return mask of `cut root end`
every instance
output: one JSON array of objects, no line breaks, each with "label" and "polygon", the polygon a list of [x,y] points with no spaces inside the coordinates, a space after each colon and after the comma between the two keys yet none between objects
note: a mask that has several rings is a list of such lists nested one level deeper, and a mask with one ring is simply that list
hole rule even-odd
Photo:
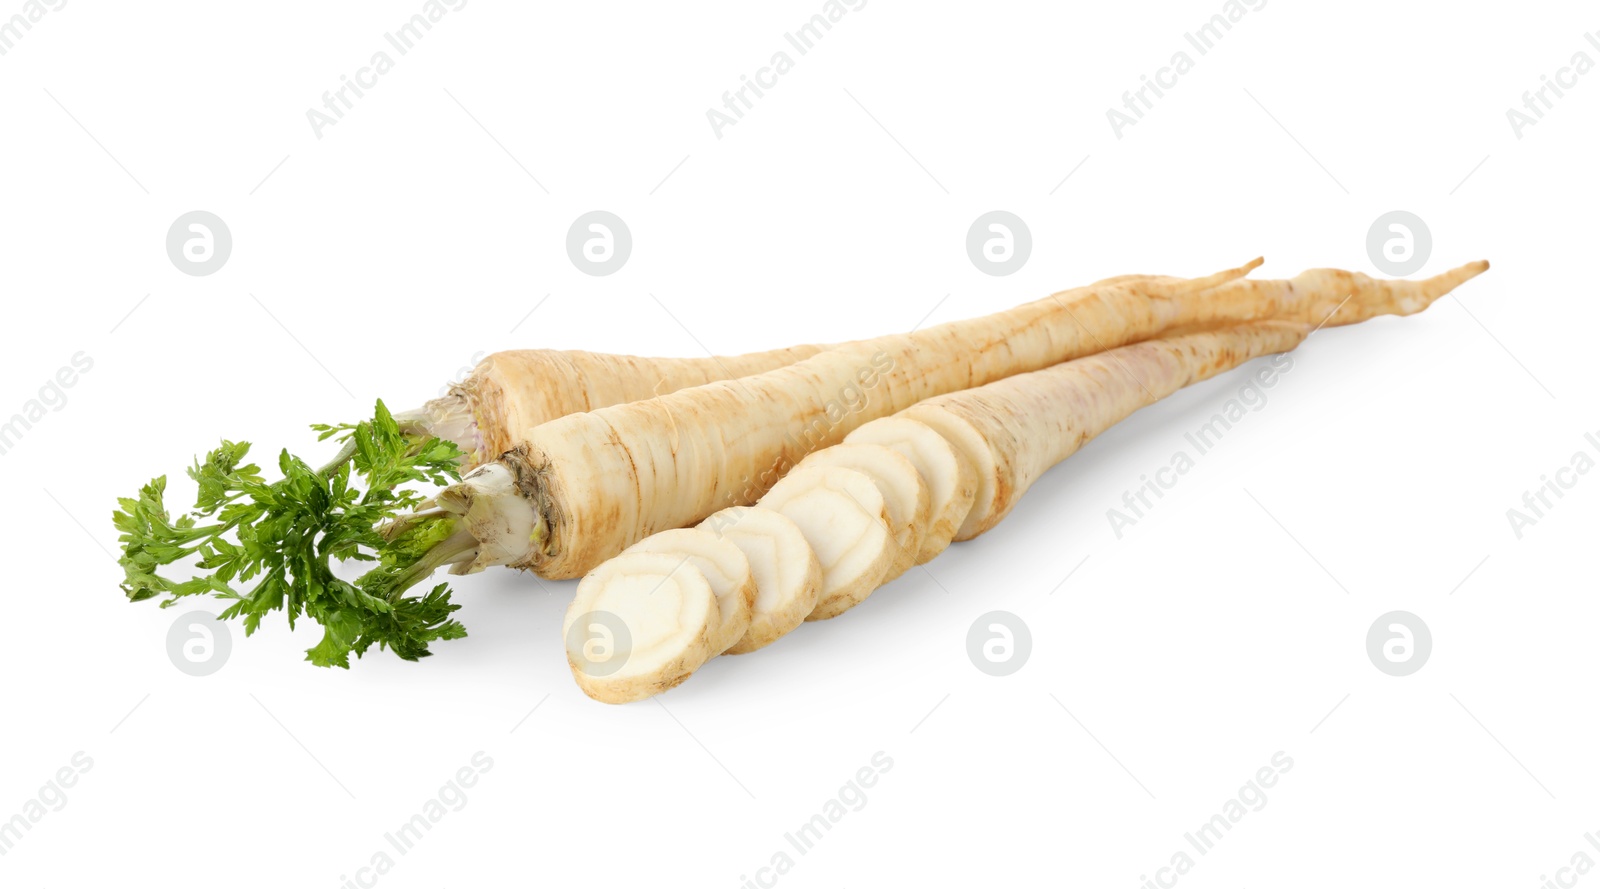
[{"label": "cut root end", "polygon": [[643,540],[624,551],[660,553],[684,559],[700,571],[710,585],[717,600],[719,619],[713,654],[719,654],[739,642],[749,629],[757,592],[756,584],[749,560],[737,546],[708,530],[686,528],[664,531]]},{"label": "cut root end", "polygon": [[616,556],[583,578],[563,623],[568,662],[579,687],[592,699],[616,705],[644,699],[679,685],[714,654],[720,620],[716,598],[706,577],[687,558],[664,553],[631,552]]}]

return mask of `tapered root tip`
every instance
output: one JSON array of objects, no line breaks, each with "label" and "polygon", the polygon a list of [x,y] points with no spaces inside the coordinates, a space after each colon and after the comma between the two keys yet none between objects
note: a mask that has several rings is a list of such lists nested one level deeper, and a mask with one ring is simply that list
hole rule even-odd
[{"label": "tapered root tip", "polygon": [[1224,282],[1239,279],[1245,277],[1251,272],[1264,264],[1264,257],[1257,257],[1239,266],[1216,274],[1212,278]]},{"label": "tapered root tip", "polygon": [[1178,292],[1183,293],[1191,293],[1205,291],[1245,277],[1252,271],[1264,263],[1264,258],[1258,257],[1238,267],[1229,269],[1200,278],[1190,279],[1182,284]]},{"label": "tapered root tip", "polygon": [[1489,270],[1490,264],[1487,260],[1480,260],[1460,266],[1421,282],[1430,299],[1437,298],[1451,291],[1463,283]]}]

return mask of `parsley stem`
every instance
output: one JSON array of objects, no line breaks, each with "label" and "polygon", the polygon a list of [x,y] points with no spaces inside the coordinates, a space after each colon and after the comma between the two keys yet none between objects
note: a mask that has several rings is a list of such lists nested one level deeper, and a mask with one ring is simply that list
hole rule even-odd
[{"label": "parsley stem", "polygon": [[345,440],[340,450],[333,459],[320,468],[316,472],[325,479],[353,458],[357,451],[357,446],[353,437]]},{"label": "parsley stem", "polygon": [[[426,579],[443,566],[460,560],[464,557],[475,553],[478,547],[478,541],[467,528],[463,527],[453,531],[450,536],[427,550],[398,576],[388,594],[389,601],[394,601],[409,588]],[[439,517],[439,521],[446,522],[453,526],[455,522],[454,517]]]}]

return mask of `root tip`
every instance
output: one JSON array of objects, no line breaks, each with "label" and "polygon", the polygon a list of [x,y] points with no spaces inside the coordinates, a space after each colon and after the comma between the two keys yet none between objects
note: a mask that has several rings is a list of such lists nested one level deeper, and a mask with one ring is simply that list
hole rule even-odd
[{"label": "root tip", "polygon": [[1481,274],[1490,268],[1490,263],[1485,259],[1465,264],[1447,273],[1442,277],[1449,277],[1457,284],[1467,281]]}]

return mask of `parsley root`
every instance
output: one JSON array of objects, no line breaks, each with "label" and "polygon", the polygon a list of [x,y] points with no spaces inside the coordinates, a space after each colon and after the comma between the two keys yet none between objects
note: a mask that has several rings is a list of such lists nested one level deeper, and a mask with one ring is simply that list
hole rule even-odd
[{"label": "parsley root", "polygon": [[[803,345],[746,354],[697,358],[662,358],[562,350],[514,350],[495,353],[480,361],[466,378],[450,386],[446,395],[428,402],[421,408],[396,415],[405,431],[423,437],[438,437],[455,443],[466,455],[464,463],[470,469],[516,446],[525,431],[547,421],[575,413],[641,400],[708,383],[748,376],[793,364],[831,349],[861,345],[855,342],[836,345]],[[1183,279],[1132,275],[1099,282],[1135,285],[1147,280],[1165,293]]]},{"label": "parsley root", "polygon": [[[1239,281],[1256,263],[1208,278],[1170,283],[1157,279],[1072,290],[991,316],[947,324],[828,351],[780,369],[548,421],[526,432],[522,443],[453,486],[452,503],[492,499],[494,520],[476,522],[470,530],[485,543],[469,570],[507,563],[554,578],[577,577],[632,543],[660,530],[692,524],[721,508],[752,503],[780,476],[813,449],[837,443],[854,428],[922,401],[1178,330],[1270,318],[1310,323],[1349,323],[1383,314],[1408,314],[1420,310],[1486,266],[1476,263],[1424,281],[1379,281],[1357,273],[1318,269],[1285,281]],[[486,557],[488,549],[504,554],[521,548],[519,558]],[[511,540],[501,528],[532,529]],[[494,497],[489,489],[517,492]]]},{"label": "parsley root", "polygon": [[[921,438],[928,427],[950,437],[966,461],[988,477],[987,498],[978,498],[965,522],[974,526],[967,537],[984,532],[1000,521],[1043,472],[1077,451],[1082,444],[1142,407],[1183,388],[1262,356],[1295,348],[1313,329],[1303,322],[1264,321],[1146,341],[921,402],[895,418],[914,423],[897,427],[911,438]],[[891,547],[889,514],[870,499],[875,487],[865,478],[877,468],[845,469],[809,459],[733,522],[743,523],[772,509],[795,519],[824,571],[824,594],[810,618],[833,617],[860,603],[882,582]],[[655,660],[676,665],[698,658],[699,646],[690,639],[676,660],[667,649],[651,653]],[[573,667],[583,691],[602,701],[623,702],[608,689],[598,689]],[[622,592],[610,602],[613,608],[642,609],[635,592]],[[626,554],[603,564],[588,576],[614,576]],[[791,551],[795,564],[787,567],[792,573],[802,570],[810,556]],[[839,449],[877,447],[847,444],[819,451],[814,458]],[[666,689],[688,678],[678,669]],[[943,461],[941,471],[960,474],[962,470]],[[573,604],[570,615],[590,605]],[[667,625],[653,633],[665,637]],[[840,492],[854,484],[848,496]]]},{"label": "parsley root", "polygon": [[656,358],[578,351],[518,350],[495,353],[482,360],[467,378],[452,386],[446,396],[429,402],[420,410],[406,412],[400,419],[421,431],[453,441],[467,454],[469,465],[477,465],[513,447],[522,431],[568,414],[635,401],[715,381],[750,375],[795,363],[830,348],[822,345],[803,345],[763,352],[700,358]]}]

